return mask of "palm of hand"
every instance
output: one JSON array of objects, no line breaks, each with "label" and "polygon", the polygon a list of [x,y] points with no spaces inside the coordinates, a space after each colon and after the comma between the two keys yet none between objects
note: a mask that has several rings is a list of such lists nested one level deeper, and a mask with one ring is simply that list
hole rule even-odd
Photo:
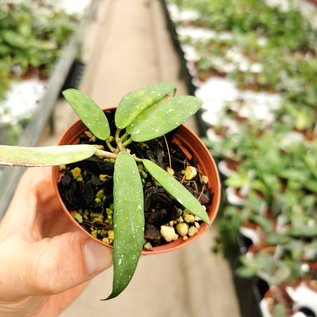
[{"label": "palm of hand", "polygon": [[[51,317],[56,316],[76,298],[88,283],[84,283],[111,265],[111,254],[109,250],[92,241],[84,233],[77,231],[60,207],[59,202],[54,193],[51,181],[50,169],[43,168],[39,169],[29,169],[22,178],[9,208],[0,225],[0,256],[2,260],[0,266],[0,316],[42,316]],[[87,253],[93,257],[97,256],[93,263],[88,263],[86,257]]]}]

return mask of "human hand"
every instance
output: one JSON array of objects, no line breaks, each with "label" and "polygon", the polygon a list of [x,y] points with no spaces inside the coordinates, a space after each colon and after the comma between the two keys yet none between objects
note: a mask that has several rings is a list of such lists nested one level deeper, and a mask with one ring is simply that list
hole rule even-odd
[{"label": "human hand", "polygon": [[86,282],[111,265],[112,259],[111,250],[97,243],[75,227],[64,213],[54,192],[49,168],[30,168],[22,177],[12,201],[0,225],[0,317],[55,317],[76,298],[87,284]]}]

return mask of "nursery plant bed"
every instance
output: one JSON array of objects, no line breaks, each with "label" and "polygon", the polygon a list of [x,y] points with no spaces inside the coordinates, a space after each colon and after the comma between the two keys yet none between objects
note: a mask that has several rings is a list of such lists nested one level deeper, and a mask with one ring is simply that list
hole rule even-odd
[{"label": "nursery plant bed", "polygon": [[[52,113],[62,87],[72,64],[76,57],[81,44],[84,29],[89,21],[92,11],[95,5],[94,0],[92,0],[87,12],[83,15],[80,21],[80,24],[77,29],[71,37],[66,46],[62,49],[61,56],[55,65],[50,77],[47,82],[43,96],[39,102],[34,113],[19,138],[17,145],[26,146],[33,146],[37,143],[46,124]],[[10,201],[23,170],[20,168],[13,168],[1,167],[0,174],[0,185],[2,189],[0,196],[0,218],[5,211]]]},{"label": "nursery plant bed", "polygon": [[260,306],[260,302],[264,295],[267,289],[267,284],[259,278],[244,278],[237,275],[236,272],[237,268],[239,268],[241,264],[238,258],[242,255],[245,254],[249,244],[248,240],[243,236],[239,234],[237,238],[238,244],[238,249],[236,255],[231,261],[232,267],[232,275],[235,287],[236,294],[238,299],[240,308],[241,316],[246,317],[262,317],[262,314]]},{"label": "nursery plant bed", "polygon": [[241,316],[246,317],[263,317],[260,305],[261,300],[262,300],[265,293],[268,289],[267,283],[262,280],[258,278],[244,278],[237,275],[236,271],[241,265],[239,258],[241,255],[245,254],[251,242],[242,235],[240,233],[237,237],[237,245],[225,251],[227,252],[226,256],[231,269],[232,277],[236,295],[238,300],[240,312]]},{"label": "nursery plant bed", "polygon": [[[175,17],[174,23],[184,59],[189,56],[188,73],[192,74],[196,85],[195,95],[206,102],[200,113],[202,126],[206,134],[206,144],[221,161],[235,160],[240,162],[238,169],[228,173],[228,166],[220,165],[223,187],[231,189],[225,192],[223,218],[219,221],[222,245],[232,267],[234,280],[241,309],[242,316],[261,316],[260,302],[266,290],[273,286],[283,287],[278,283],[291,283],[300,276],[316,281],[315,270],[308,271],[308,262],[315,258],[314,247],[316,240],[316,218],[314,212],[316,208],[316,175],[309,172],[317,169],[309,153],[315,153],[316,147],[315,122],[310,119],[316,117],[316,98],[314,92],[309,99],[306,93],[296,93],[296,82],[305,82],[306,91],[317,91],[314,82],[309,79],[314,72],[316,58],[315,41],[309,41],[317,36],[307,19],[297,10],[290,6],[288,11],[272,6],[265,7],[265,1],[252,2],[242,1],[240,8],[230,11],[230,5],[197,2],[171,0],[171,17]],[[274,255],[264,251],[252,254],[247,251],[250,245],[241,244],[238,231],[246,219],[263,228],[263,243],[276,249]],[[314,299],[301,310],[299,300],[294,307],[279,305],[279,298],[272,297],[273,291],[270,298],[280,310],[279,316],[284,316],[283,307],[293,314],[304,313],[309,316],[309,310],[314,310]],[[276,19],[297,20],[299,33],[285,27],[277,37],[271,22]],[[237,200],[229,202],[227,192],[237,192],[245,188],[246,198],[238,207]],[[235,250],[228,251],[227,239],[232,244],[238,242]],[[264,24],[262,36],[257,33],[257,23]],[[250,19],[244,15],[238,15],[245,10],[250,10]],[[240,274],[250,278],[243,278],[236,275],[237,267]],[[259,18],[253,13],[261,7]],[[292,193],[291,184],[296,184],[296,190]],[[262,276],[263,281],[249,276]],[[279,225],[272,227],[272,219]],[[240,38],[238,43],[232,34]],[[247,45],[242,44],[245,39]]]},{"label": "nursery plant bed", "polygon": [[179,78],[184,78],[186,83],[187,89],[189,94],[194,95],[197,87],[194,83],[194,79],[193,75],[189,72],[189,70],[187,66],[187,62],[188,62],[185,56],[184,50],[182,49],[178,34],[177,33],[175,24],[171,18],[166,0],[161,0],[161,3],[165,17],[166,21],[166,26],[170,34],[172,42],[177,53],[180,59],[180,63],[181,65],[179,73]]},{"label": "nursery plant bed", "polygon": [[[185,80],[187,90],[191,95],[195,95],[199,85],[195,84],[196,78],[193,73],[189,70],[188,63],[186,56],[181,44],[178,33],[177,34],[176,26],[169,12],[167,0],[161,0],[161,4],[163,9],[166,21],[166,26],[170,34],[175,50],[179,57],[180,62],[180,66],[179,77]],[[206,131],[208,127],[206,123],[202,118],[202,113],[205,111],[201,109],[196,113],[195,117],[197,124],[198,136],[202,137],[206,136]]]}]

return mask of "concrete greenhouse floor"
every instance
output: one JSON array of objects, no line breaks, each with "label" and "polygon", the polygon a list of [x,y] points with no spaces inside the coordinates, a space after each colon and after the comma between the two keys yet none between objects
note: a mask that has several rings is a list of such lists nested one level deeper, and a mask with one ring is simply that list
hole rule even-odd
[{"label": "concrete greenhouse floor", "polygon": [[[221,255],[214,255],[211,251],[215,232],[213,230],[189,246],[178,251],[157,256],[141,257],[136,273],[127,289],[116,299],[106,302],[99,301],[111,292],[112,268],[96,277],[73,305],[60,315],[64,317],[104,316],[167,317],[239,317],[239,310],[228,265]],[[116,105],[124,93],[158,81],[168,81],[178,87],[178,94],[186,93],[185,84],[178,78],[179,70],[179,63],[168,33],[159,0],[100,0],[95,18],[86,32],[84,43],[84,59],[87,65],[81,85],[81,89],[92,97],[101,106]],[[53,136],[45,133],[40,141],[41,145],[55,144],[64,128],[76,119],[69,107],[61,100],[56,106],[56,132]],[[193,119],[185,124],[195,127]]]}]

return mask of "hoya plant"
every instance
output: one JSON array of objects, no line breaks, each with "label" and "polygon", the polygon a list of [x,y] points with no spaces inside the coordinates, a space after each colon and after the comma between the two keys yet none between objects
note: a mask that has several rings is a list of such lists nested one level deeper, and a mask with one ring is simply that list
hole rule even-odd
[{"label": "hoya plant", "polygon": [[[104,140],[105,148],[91,144],[82,144],[36,147],[0,146],[0,164],[5,165],[30,166],[62,166],[76,162],[82,161],[94,156],[114,165],[113,180],[113,262],[114,268],[113,289],[108,299],[118,296],[128,285],[134,273],[144,245],[144,228],[145,224],[144,205],[144,192],[140,168],[141,164],[146,172],[181,205],[198,219],[210,225],[210,220],[205,208],[194,195],[175,178],[171,172],[165,170],[149,159],[141,158],[131,152],[130,145],[135,142],[144,142],[158,138],[172,131],[184,122],[202,106],[201,100],[192,96],[175,96],[175,88],[168,83],[160,82],[124,95],[115,111],[114,122],[115,127],[111,126],[105,112],[92,100],[81,91],[74,89],[65,90],[62,94],[87,128],[92,139]],[[75,169],[72,174],[77,174]]]}]

